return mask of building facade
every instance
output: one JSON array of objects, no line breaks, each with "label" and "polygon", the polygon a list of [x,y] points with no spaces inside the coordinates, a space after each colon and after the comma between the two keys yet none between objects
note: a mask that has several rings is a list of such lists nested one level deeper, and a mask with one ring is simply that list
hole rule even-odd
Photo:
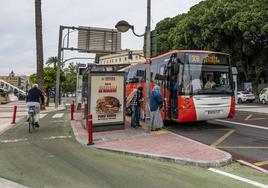
[{"label": "building facade", "polygon": [[30,77],[28,76],[22,75],[24,76],[16,76],[14,72],[12,70],[11,73],[7,76],[0,76],[0,80],[1,79],[24,91],[28,91],[29,90],[31,85],[30,81]]},{"label": "building facade", "polygon": [[[102,65],[109,64],[125,64],[140,63],[146,61],[146,59],[144,57],[143,51],[141,50],[135,50],[131,51],[127,49],[128,50],[123,50],[121,53],[115,54],[106,55],[99,58],[99,64],[104,64]],[[129,53],[132,53],[132,60],[128,57],[131,56]]]}]

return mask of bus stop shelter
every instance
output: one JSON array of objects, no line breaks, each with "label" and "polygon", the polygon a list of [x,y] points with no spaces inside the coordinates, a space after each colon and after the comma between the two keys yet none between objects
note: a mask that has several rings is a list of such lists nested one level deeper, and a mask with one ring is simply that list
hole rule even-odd
[{"label": "bus stop shelter", "polygon": [[87,68],[84,71],[82,77],[82,93],[82,99],[84,106],[84,118],[83,125],[86,129],[87,125],[87,116],[92,113],[93,121],[93,131],[98,131],[113,130],[124,129],[125,119],[125,76],[126,76],[125,72],[117,71],[128,65],[121,65],[123,64],[115,65],[107,65],[89,64]]}]

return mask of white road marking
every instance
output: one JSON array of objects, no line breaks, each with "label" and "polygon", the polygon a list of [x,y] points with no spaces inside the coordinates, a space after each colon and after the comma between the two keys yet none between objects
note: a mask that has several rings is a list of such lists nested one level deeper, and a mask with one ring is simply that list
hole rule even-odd
[{"label": "white road marking", "polygon": [[40,119],[44,118],[47,114],[40,114]]},{"label": "white road marking", "polygon": [[47,137],[43,138],[43,140],[47,140],[60,139],[68,138],[72,138],[72,136],[49,136],[51,137]]},{"label": "white road marking", "polygon": [[268,149],[268,146],[219,146],[216,148],[223,149]]},{"label": "white road marking", "polygon": [[0,178],[0,187],[3,188],[29,188],[25,186],[9,180],[2,178]]},{"label": "white road marking", "polygon": [[65,106],[70,106],[70,104],[68,103],[66,103]]},{"label": "white road marking", "polygon": [[258,106],[244,105],[236,105],[236,108],[257,108],[262,106]]},{"label": "white road marking", "polygon": [[253,164],[247,162],[242,160],[236,160],[240,163],[243,164],[255,169],[260,171],[268,175],[268,170],[266,170]]},{"label": "white road marking", "polygon": [[239,125],[248,127],[261,129],[266,130],[268,130],[268,127],[264,127],[255,125],[242,123],[230,121],[218,119],[215,120],[215,121],[227,123]]},{"label": "white road marking", "polygon": [[27,138],[24,138],[22,139],[7,140],[0,140],[0,143],[15,143],[19,142],[26,141],[29,139]]},{"label": "white road marking", "polygon": [[221,174],[225,176],[227,176],[240,181],[245,182],[249,184],[254,185],[258,187],[264,188],[268,188],[268,185],[267,185],[254,181],[238,176],[222,171],[212,168],[209,168],[208,170],[216,173]]},{"label": "white road marking", "polygon": [[[64,120],[56,120],[52,121],[48,121],[51,123],[63,123],[67,121]],[[56,126],[56,125],[55,124],[55,126]]]},{"label": "white road marking", "polygon": [[[0,143],[14,143],[23,142],[28,140],[28,138],[24,138],[20,139],[6,140],[0,140]],[[72,136],[49,136],[51,137],[47,137],[41,138],[44,140],[48,140],[59,139],[72,138]]]},{"label": "white road marking", "polygon": [[64,113],[57,113],[53,115],[52,118],[59,118],[63,117]]}]

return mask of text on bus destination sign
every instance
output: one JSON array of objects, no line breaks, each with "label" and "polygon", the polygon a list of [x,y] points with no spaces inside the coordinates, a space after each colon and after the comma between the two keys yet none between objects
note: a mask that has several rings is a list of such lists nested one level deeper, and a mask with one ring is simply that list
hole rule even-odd
[{"label": "text on bus destination sign", "polygon": [[191,58],[191,62],[196,63],[202,63],[200,62],[207,63],[219,63],[221,62],[219,58],[216,56],[208,56],[204,58],[201,56],[197,55],[193,55]]}]

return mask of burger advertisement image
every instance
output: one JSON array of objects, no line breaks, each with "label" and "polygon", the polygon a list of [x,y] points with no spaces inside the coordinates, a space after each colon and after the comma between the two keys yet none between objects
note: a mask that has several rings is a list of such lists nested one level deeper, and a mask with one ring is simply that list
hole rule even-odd
[{"label": "burger advertisement image", "polygon": [[92,75],[91,78],[91,100],[90,111],[93,117],[93,124],[106,124],[119,122],[123,122],[124,120],[123,103],[124,105],[124,76],[98,76]]}]

